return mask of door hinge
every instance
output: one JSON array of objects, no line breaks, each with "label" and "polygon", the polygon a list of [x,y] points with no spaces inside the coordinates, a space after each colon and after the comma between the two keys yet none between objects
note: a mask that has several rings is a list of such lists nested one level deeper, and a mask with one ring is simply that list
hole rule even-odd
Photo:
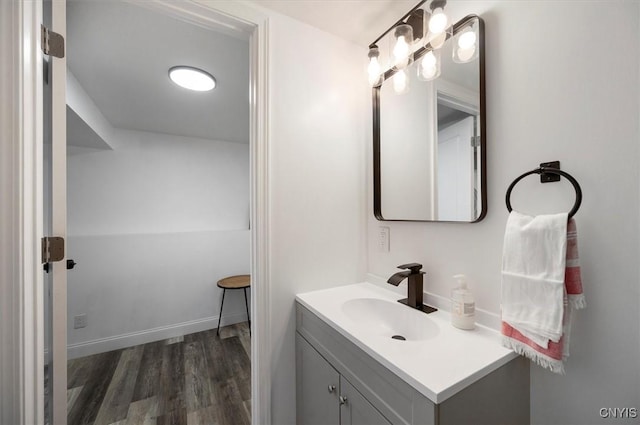
[{"label": "door hinge", "polygon": [[42,257],[42,263],[48,263],[61,261],[64,259],[65,251],[65,247],[64,238],[60,237],[43,237],[41,241]]},{"label": "door hinge", "polygon": [[65,41],[63,36],[57,33],[50,30],[42,24],[41,26],[41,42],[42,50],[44,54],[60,58],[63,58],[65,55]]},{"label": "door hinge", "polygon": [[470,139],[470,143],[471,147],[477,148],[475,147],[480,147],[480,136],[471,136]]}]

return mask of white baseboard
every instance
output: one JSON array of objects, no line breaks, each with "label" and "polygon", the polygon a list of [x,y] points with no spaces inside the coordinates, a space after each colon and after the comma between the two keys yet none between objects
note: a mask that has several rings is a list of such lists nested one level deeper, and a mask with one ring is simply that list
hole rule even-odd
[{"label": "white baseboard", "polygon": [[[72,359],[148,343],[160,340],[186,335],[193,333],[216,328],[218,325],[218,316],[214,316],[205,318],[134,332],[67,345],[67,355],[68,359]],[[246,313],[235,313],[237,314],[225,315],[222,324],[224,326],[246,321],[247,317]]]}]

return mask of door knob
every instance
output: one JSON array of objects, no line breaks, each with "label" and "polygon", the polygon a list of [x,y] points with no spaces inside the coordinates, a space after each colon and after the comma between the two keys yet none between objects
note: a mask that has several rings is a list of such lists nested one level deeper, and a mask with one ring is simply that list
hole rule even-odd
[{"label": "door knob", "polygon": [[335,385],[328,385],[328,391],[329,393],[333,393],[335,391],[336,387]]},{"label": "door knob", "polygon": [[346,405],[348,400],[346,396],[341,396],[340,395],[339,400],[340,405]]}]

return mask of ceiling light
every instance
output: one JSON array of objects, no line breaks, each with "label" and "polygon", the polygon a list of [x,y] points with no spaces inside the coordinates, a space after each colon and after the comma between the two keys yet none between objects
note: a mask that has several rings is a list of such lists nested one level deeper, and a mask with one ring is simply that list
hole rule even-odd
[{"label": "ceiling light", "polygon": [[169,71],[169,78],[176,84],[187,89],[197,91],[211,91],[216,85],[216,81],[212,75],[200,69],[187,66],[174,66]]}]

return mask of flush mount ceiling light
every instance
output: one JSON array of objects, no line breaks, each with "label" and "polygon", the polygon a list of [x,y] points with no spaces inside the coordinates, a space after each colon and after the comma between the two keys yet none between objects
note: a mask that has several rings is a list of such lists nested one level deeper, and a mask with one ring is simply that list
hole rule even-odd
[{"label": "flush mount ceiling light", "polygon": [[212,75],[198,68],[186,66],[176,66],[169,69],[169,77],[173,82],[179,86],[190,90],[199,91],[211,91],[216,85],[216,80]]}]

